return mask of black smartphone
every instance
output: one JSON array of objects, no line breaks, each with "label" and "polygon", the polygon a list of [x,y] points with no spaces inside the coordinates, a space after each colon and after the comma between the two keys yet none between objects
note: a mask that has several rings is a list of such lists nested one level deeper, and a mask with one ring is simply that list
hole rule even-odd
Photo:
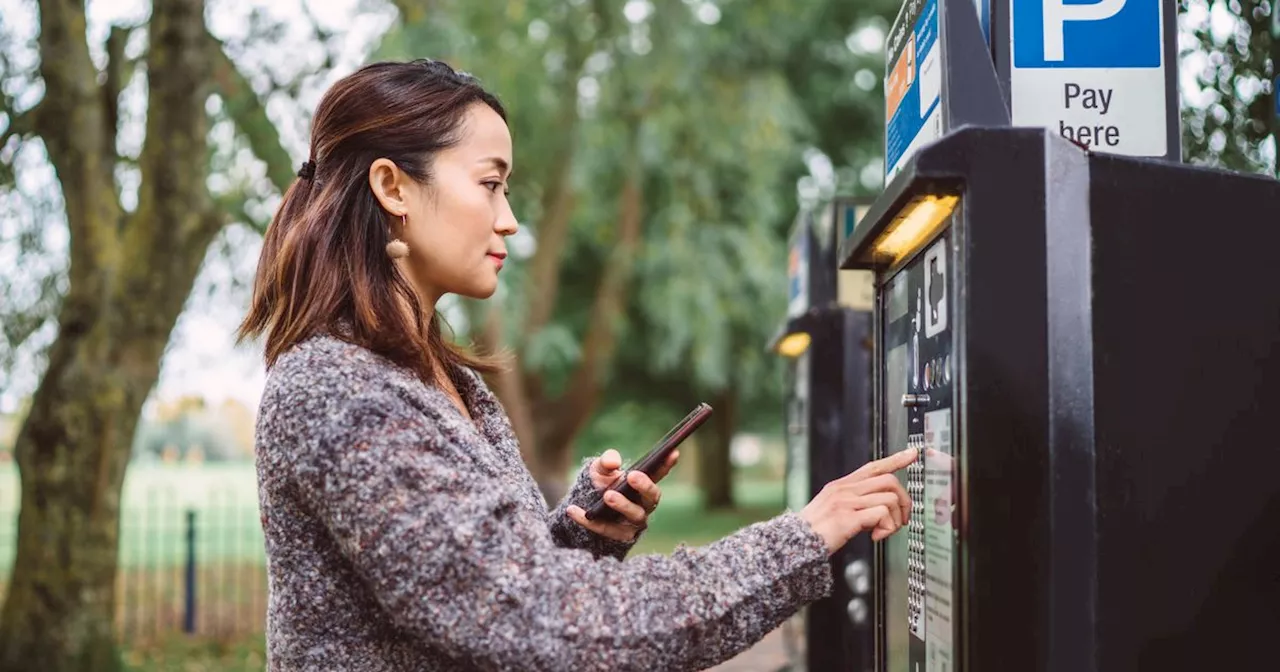
[{"label": "black smartphone", "polygon": [[621,514],[604,502],[604,494],[610,490],[617,491],[632,502],[639,503],[641,496],[630,485],[626,478],[628,472],[638,470],[652,478],[671,453],[700,426],[708,419],[712,412],[712,407],[705,403],[700,403],[682,420],[663,436],[647,454],[632,465],[624,468],[622,477],[606,490],[601,492],[594,504],[586,510],[585,515],[588,520],[602,520],[608,522],[616,522],[622,519]]}]

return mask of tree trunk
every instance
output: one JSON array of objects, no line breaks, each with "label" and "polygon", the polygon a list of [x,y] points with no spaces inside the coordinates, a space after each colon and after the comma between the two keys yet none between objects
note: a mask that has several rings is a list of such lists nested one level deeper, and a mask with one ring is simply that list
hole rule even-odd
[{"label": "tree trunk", "polygon": [[149,103],[145,144],[139,162],[142,180],[137,211],[125,221],[114,192],[114,137],[104,121],[114,115],[115,100],[101,94],[87,50],[83,4],[67,0],[41,2],[41,50],[46,92],[37,123],[65,193],[72,252],[69,292],[59,315],[59,333],[15,446],[22,487],[15,565],[0,617],[0,671],[114,670],[120,666],[114,643],[115,583],[121,491],[138,414],[158,376],[161,358],[208,246],[223,221],[209,207],[206,186],[208,55],[201,0],[155,2],[150,26]]},{"label": "tree trunk", "polygon": [[18,437],[15,454],[22,478],[22,493],[15,563],[0,622],[0,670],[110,670],[118,666],[114,648],[115,583],[121,489],[138,414],[156,377],[167,338],[118,328],[124,321],[101,318],[86,335],[61,333],[50,353],[49,366],[34,397],[32,407]]},{"label": "tree trunk", "polygon": [[[527,296],[528,307],[524,329],[526,335],[532,337],[546,327],[552,316],[558,296],[561,265],[575,203],[571,175],[578,143],[577,138],[579,122],[578,84],[587,59],[595,47],[594,40],[581,40],[578,35],[579,26],[563,25],[566,42],[566,64],[560,83],[559,106],[555,119],[555,133],[560,145],[546,173],[546,186],[541,201],[542,214],[535,228],[538,246],[529,266],[529,285],[538,289]],[[536,385],[540,382],[530,376],[529,383]]]},{"label": "tree trunk", "polygon": [[605,370],[612,360],[617,344],[617,322],[621,317],[641,237],[643,217],[642,169],[638,146],[639,118],[633,121],[628,166],[619,197],[617,239],[593,300],[591,315],[584,339],[581,360],[571,375],[565,391],[554,403],[554,412],[546,415],[537,428],[537,459],[535,476],[549,502],[557,502],[568,489],[567,476],[572,466],[574,441],[593,415],[602,393]]},{"label": "tree trunk", "polygon": [[737,424],[737,411],[738,401],[732,386],[715,395],[712,404],[714,411],[709,424],[706,441],[699,441],[696,459],[698,464],[697,472],[698,486],[704,497],[704,504],[707,509],[725,509],[734,507],[733,471],[730,448]]}]

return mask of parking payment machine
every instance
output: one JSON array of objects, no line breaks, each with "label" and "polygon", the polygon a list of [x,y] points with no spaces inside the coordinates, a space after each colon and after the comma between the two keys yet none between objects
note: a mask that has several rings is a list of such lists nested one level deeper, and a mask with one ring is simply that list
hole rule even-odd
[{"label": "parking payment machine", "polygon": [[[857,304],[868,289],[836,269],[837,236],[847,221],[852,222],[861,206],[839,201],[814,211],[801,212],[790,238],[788,262],[789,314],[770,347],[788,360],[785,418],[787,453],[786,499],[789,509],[800,511],[826,483],[854,470],[869,460],[871,440],[871,320],[870,305]],[[866,672],[871,669],[873,647],[872,628],[871,543],[864,538],[853,541],[830,559],[836,585],[831,596],[805,608],[784,628],[793,670]]]},{"label": "parking payment machine", "polygon": [[[873,550],[875,669],[882,672],[1101,671],[1277,668],[1273,634],[1280,631],[1280,453],[1274,409],[1280,406],[1280,316],[1276,253],[1280,245],[1280,181],[1180,165],[1172,2],[1165,0],[996,0],[985,36],[969,0],[906,0],[886,43],[886,189],[840,246],[840,268],[874,273],[874,454],[917,448],[919,459],[899,475],[914,505],[910,524]],[[988,40],[995,69],[970,46]]]},{"label": "parking payment machine", "polygon": [[1274,668],[1272,639],[1280,626],[1280,447],[1276,435],[1280,372],[1280,292],[1275,281],[1280,237],[1280,182],[1164,162],[1088,152],[1048,129],[972,128],[955,131],[913,155],[841,248],[841,267],[875,272],[875,449],[878,456],[916,446],[922,457],[900,475],[914,504],[910,526],[877,546],[875,557],[876,669],[886,672],[1016,670],[1109,671]]}]

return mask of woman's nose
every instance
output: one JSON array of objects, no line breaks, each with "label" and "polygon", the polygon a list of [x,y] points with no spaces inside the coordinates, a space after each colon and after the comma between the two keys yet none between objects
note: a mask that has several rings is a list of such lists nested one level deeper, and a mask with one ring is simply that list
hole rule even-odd
[{"label": "woman's nose", "polygon": [[513,235],[518,229],[518,222],[509,203],[504,200],[503,207],[495,224],[495,231],[502,235]]}]

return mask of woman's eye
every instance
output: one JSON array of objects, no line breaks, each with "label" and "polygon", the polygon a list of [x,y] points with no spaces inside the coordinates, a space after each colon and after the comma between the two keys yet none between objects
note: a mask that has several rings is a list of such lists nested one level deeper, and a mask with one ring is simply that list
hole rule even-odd
[{"label": "woman's eye", "polygon": [[483,184],[492,192],[496,193],[499,187],[503,186],[501,182],[495,181],[490,181]]}]

